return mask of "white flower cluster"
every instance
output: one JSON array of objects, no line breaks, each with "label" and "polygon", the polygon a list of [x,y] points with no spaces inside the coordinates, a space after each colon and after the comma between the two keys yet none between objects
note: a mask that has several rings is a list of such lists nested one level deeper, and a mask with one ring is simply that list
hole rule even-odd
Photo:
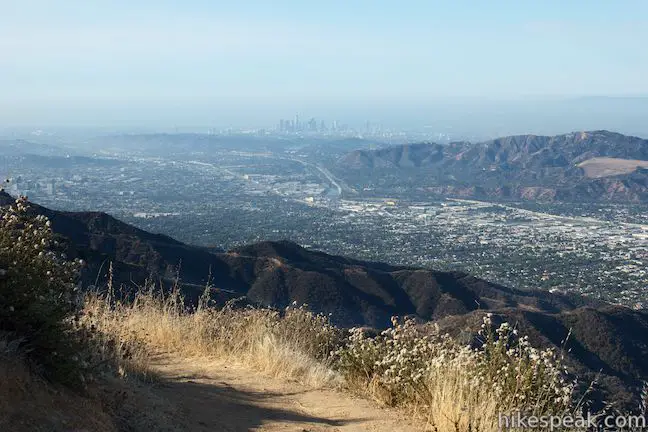
[{"label": "white flower cluster", "polygon": [[48,378],[65,382],[77,381],[76,357],[72,355],[82,343],[77,339],[72,321],[79,312],[78,272],[82,264],[81,260],[68,260],[57,243],[49,220],[32,209],[26,197],[19,197],[12,205],[0,208],[0,266],[1,272],[0,289],[0,331],[7,329],[18,338],[23,340],[26,354],[32,362],[40,367]]},{"label": "white flower cluster", "polygon": [[532,346],[527,335],[518,338],[518,332],[505,321],[493,330],[492,314],[486,314],[483,319],[482,327],[479,333],[483,345],[479,353],[480,372],[485,379],[493,383],[493,390],[507,407],[532,407],[537,412],[564,412],[572,406],[576,384],[576,380],[570,380],[567,368],[563,363],[563,356],[553,348],[539,349]]},{"label": "white flower cluster", "polygon": [[[83,263],[79,260],[67,260],[65,254],[52,250],[59,245],[54,239],[50,221],[43,215],[32,215],[27,197],[20,196],[13,205],[0,209],[0,265],[9,284],[15,288],[15,297],[19,297],[18,302],[29,302],[35,299],[47,302],[72,302],[76,287],[74,281],[79,269]],[[15,309],[20,305],[10,305]]]},{"label": "white flower cluster", "polygon": [[419,325],[413,319],[393,320],[393,327],[374,337],[367,336],[362,329],[351,329],[346,345],[334,352],[337,367],[352,381],[364,380],[368,385],[380,387],[389,394],[390,403],[430,400],[431,389],[436,386],[439,379],[454,379],[461,383],[465,392],[494,392],[502,410],[520,409],[526,412],[561,412],[570,409],[575,388],[575,382],[567,380],[567,372],[558,356],[550,349],[540,350],[531,346],[527,337],[517,338],[517,331],[506,322],[492,330],[492,315],[487,315],[479,332],[483,343],[478,349],[460,344],[448,335],[440,333],[438,327],[431,325]]}]

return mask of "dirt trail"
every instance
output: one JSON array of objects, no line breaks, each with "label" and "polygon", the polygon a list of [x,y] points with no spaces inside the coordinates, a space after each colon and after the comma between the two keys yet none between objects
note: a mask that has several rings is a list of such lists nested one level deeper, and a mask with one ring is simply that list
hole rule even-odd
[{"label": "dirt trail", "polygon": [[162,382],[154,386],[151,392],[172,404],[176,413],[174,421],[181,430],[196,431],[293,431],[305,432],[326,431],[349,431],[400,432],[421,430],[421,425],[414,423],[398,412],[380,407],[369,401],[346,394],[333,389],[311,389],[294,382],[287,382],[266,377],[241,368],[216,363],[209,365],[166,357],[156,362],[155,368],[163,377]]}]

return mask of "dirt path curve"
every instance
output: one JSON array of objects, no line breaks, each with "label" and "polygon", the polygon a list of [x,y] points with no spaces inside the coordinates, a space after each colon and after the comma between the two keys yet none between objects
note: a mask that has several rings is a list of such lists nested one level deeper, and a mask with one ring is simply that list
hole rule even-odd
[{"label": "dirt path curve", "polygon": [[380,407],[370,401],[355,397],[333,389],[311,389],[294,382],[287,382],[266,377],[244,369],[220,364],[205,364],[166,357],[156,362],[155,368],[164,378],[161,384],[155,386],[154,393],[173,404],[180,418],[175,418],[182,430],[193,431],[297,431],[301,432],[332,431],[349,432],[353,431],[400,432],[421,430],[421,425],[415,424],[398,412]]}]

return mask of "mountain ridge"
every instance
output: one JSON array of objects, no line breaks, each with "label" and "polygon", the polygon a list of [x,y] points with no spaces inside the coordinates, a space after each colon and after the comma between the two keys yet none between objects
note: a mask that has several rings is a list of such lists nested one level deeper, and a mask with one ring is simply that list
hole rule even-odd
[{"label": "mountain ridge", "polygon": [[[354,326],[387,327],[393,315],[416,317],[420,322],[431,321],[458,337],[474,334],[484,313],[491,312],[499,319],[509,321],[531,336],[538,345],[559,347],[572,330],[569,359],[577,373],[592,380],[600,370],[601,393],[630,401],[643,381],[648,379],[648,365],[643,360],[648,354],[648,313],[579,296],[513,288],[491,283],[460,272],[443,272],[419,268],[364,261],[310,250],[289,241],[267,241],[244,246],[225,252],[216,252],[182,243],[163,235],[149,233],[122,222],[104,213],[92,212],[60,212],[33,204],[33,212],[49,216],[55,233],[66,240],[67,254],[84,258],[87,262],[83,280],[86,285],[106,286],[108,278],[108,263],[113,263],[113,282],[115,286],[125,285],[132,290],[144,285],[147,278],[169,286],[179,274],[182,290],[189,303],[195,302],[209,281],[212,299],[219,302],[242,297],[249,303],[282,309],[291,304],[307,304],[310,310],[330,315],[334,323],[346,327]],[[15,200],[10,196],[0,191],[0,205],[7,205]]]},{"label": "mountain ridge", "polygon": [[[648,202],[648,175],[642,161],[648,162],[648,140],[603,130],[584,132],[574,132],[557,136],[516,135],[476,143],[456,142],[445,145],[434,143],[417,143],[392,146],[376,150],[355,150],[339,158],[332,169],[341,179],[357,186],[368,183],[392,190],[415,191],[421,194],[492,199],[527,199],[567,201],[601,201]],[[606,160],[613,164],[617,161],[625,161],[626,171],[599,170],[609,174],[590,178],[580,164],[596,159],[604,165]],[[633,160],[639,161],[634,168],[626,166]]]}]

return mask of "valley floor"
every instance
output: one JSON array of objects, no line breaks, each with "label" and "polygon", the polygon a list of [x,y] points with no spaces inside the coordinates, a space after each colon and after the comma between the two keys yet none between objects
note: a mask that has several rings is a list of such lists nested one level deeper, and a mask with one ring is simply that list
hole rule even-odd
[{"label": "valley floor", "polygon": [[159,400],[163,400],[171,406],[175,412],[170,430],[205,431],[294,431],[307,432],[324,431],[387,431],[391,432],[423,430],[423,426],[406,418],[400,413],[390,409],[382,408],[371,402],[333,389],[315,389],[303,386],[296,382],[274,379],[240,367],[202,361],[191,361],[180,357],[164,356],[156,359],[152,368],[163,378],[159,384],[154,384],[150,391]]}]

